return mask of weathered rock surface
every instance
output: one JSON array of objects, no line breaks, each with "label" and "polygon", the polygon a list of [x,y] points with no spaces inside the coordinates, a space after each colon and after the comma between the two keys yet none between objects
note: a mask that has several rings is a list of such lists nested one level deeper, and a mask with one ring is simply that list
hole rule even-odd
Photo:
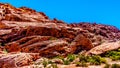
[{"label": "weathered rock surface", "polygon": [[[77,24],[67,24],[62,21],[60,21],[56,19],[50,20],[44,13],[40,12],[36,12],[36,11],[25,7],[17,8],[14,7],[9,4],[4,4],[0,3],[0,47],[0,68],[14,68],[14,67],[18,68],[24,66],[23,68],[28,67],[33,67],[34,65],[30,64],[30,63],[38,58],[39,57],[35,57],[37,52],[37,56],[47,57],[64,56],[75,53],[77,54],[83,50],[89,51],[86,53],[89,54],[101,54],[109,50],[113,50],[119,48],[120,46],[118,42],[120,39],[120,30],[113,26],[104,25],[100,24],[83,23]],[[5,50],[8,52],[7,54],[3,51]],[[11,52],[15,52],[16,53],[11,53]],[[110,43],[105,43],[108,42]],[[23,53],[18,53],[21,52]]]},{"label": "weathered rock surface", "polygon": [[40,58],[38,53],[10,53],[6,54],[0,54],[0,68],[16,68],[27,65],[31,64],[32,62],[39,58]]},{"label": "weathered rock surface", "polygon": [[82,22],[84,23],[74,24],[70,24],[70,26],[75,27],[79,27],[83,29],[84,30],[86,30],[91,33],[95,35],[93,36],[95,36],[99,35],[103,37],[103,39],[110,40],[114,40],[114,41],[119,39],[120,41],[120,30],[113,26],[105,25],[93,23],[94,24],[90,23],[88,23]]},{"label": "weathered rock surface", "polygon": [[97,55],[102,54],[108,51],[115,50],[119,49],[120,47],[120,41],[116,41],[118,42],[107,42],[95,47],[86,53],[87,54],[93,54]]},{"label": "weathered rock surface", "polygon": [[[19,22],[11,21],[13,22],[5,21],[0,22],[4,24],[11,29],[11,33],[10,31],[9,33],[4,35],[5,34],[1,35],[1,42],[4,43],[5,43],[5,47],[7,50],[7,51],[11,52],[18,51],[25,52],[29,52],[40,53],[41,56],[48,57],[62,55],[66,55],[70,53],[80,52],[80,51],[84,49],[88,50],[92,48],[93,47],[92,42],[88,39],[90,38],[83,37],[85,36],[81,33],[77,32],[77,30],[73,29],[65,24],[61,23],[58,24],[54,23],[46,23],[30,22]],[[50,46],[52,45],[52,47],[48,47]],[[62,43],[63,42],[65,43]],[[50,56],[47,56],[48,55]]]},{"label": "weathered rock surface", "polygon": [[[84,36],[80,34],[78,34],[71,43],[70,45],[73,51],[73,53],[78,53],[82,50],[91,50],[89,49],[93,48],[92,42],[87,38]],[[71,52],[72,52],[72,51],[71,50]]]},{"label": "weathered rock surface", "polygon": [[0,20],[4,20],[13,21],[41,21],[46,22],[50,20],[48,18],[44,13],[40,12],[36,12],[36,11],[25,7],[17,8],[14,7],[9,4],[4,4],[0,3],[0,11],[1,9],[0,16]]}]

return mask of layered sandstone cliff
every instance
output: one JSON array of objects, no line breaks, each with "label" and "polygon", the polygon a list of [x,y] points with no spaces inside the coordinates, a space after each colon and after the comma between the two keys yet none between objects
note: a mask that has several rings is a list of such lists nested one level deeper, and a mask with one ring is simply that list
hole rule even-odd
[{"label": "layered sandstone cliff", "polygon": [[[103,44],[104,43],[111,43],[118,42],[120,39],[120,30],[113,26],[104,25],[100,24],[83,23],[75,24],[68,24],[58,20],[57,19],[51,20],[42,12],[36,12],[36,11],[25,7],[17,8],[14,7],[9,4],[4,4],[0,3],[0,44],[1,42],[0,51],[0,68],[4,68],[21,67],[26,65],[30,65],[30,63],[41,57],[45,57],[49,58],[57,56],[66,56],[69,54],[77,54],[83,50],[89,51],[86,53],[89,54],[100,54],[105,52],[106,50],[99,53],[95,53],[97,49],[95,48],[100,48],[101,44],[103,46],[101,47],[108,46]],[[107,50],[111,50],[118,49],[120,46],[120,44],[114,45],[110,44]],[[2,51],[7,50],[8,53],[7,54]]]}]

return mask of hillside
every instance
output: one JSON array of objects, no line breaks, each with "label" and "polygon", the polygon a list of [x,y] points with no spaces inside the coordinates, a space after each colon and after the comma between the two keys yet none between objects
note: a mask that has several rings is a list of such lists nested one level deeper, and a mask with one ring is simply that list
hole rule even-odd
[{"label": "hillside", "polygon": [[[102,24],[90,23],[85,22],[79,23],[68,24],[62,21],[56,19],[50,20],[48,16],[47,16],[42,12],[36,12],[36,11],[29,8],[25,7],[16,8],[10,5],[11,4],[6,4],[0,3],[0,45],[1,43],[0,50],[0,68],[34,68],[38,67],[43,68],[47,66],[47,65],[44,64],[48,64],[49,67],[49,65],[48,61],[51,60],[52,64],[53,63],[51,68],[53,68],[56,66],[57,66],[61,68],[65,68],[66,67],[61,67],[64,64],[62,61],[63,60],[71,54],[71,56],[74,55],[78,55],[76,56],[83,54],[84,56],[99,55],[101,56],[102,55],[109,51],[116,50],[118,50],[120,47],[120,30],[113,26],[107,25]],[[58,57],[58,56],[65,57],[61,60],[59,59],[55,60],[54,58],[52,61],[51,58]],[[74,65],[75,63],[71,61],[69,64],[75,67]],[[67,60],[66,63],[68,62]]]}]

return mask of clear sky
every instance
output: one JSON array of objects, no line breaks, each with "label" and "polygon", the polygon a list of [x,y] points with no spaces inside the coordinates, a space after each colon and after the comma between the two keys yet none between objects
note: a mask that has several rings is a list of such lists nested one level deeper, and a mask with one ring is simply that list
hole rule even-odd
[{"label": "clear sky", "polygon": [[119,28],[120,28],[120,0],[0,0],[0,2],[4,2],[12,4],[14,6],[18,7],[22,6],[26,6],[30,8],[34,9],[38,11],[43,12],[52,19],[55,18],[59,19],[57,20],[62,20],[68,23],[77,22],[75,23],[82,22],[93,22],[106,24],[113,25]]}]

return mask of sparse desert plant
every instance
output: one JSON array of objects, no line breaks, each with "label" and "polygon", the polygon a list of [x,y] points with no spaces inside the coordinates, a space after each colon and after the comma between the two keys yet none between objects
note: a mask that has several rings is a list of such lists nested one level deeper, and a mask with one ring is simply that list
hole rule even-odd
[{"label": "sparse desert plant", "polygon": [[90,64],[100,65],[102,63],[106,63],[106,60],[103,58],[97,55],[93,55],[95,56],[91,56],[88,58],[88,62],[90,62]]},{"label": "sparse desert plant", "polygon": [[112,64],[111,68],[120,68],[120,65],[118,64]]},{"label": "sparse desert plant", "polygon": [[87,67],[88,67],[88,64],[85,62],[76,62],[76,64],[75,62],[76,66]]},{"label": "sparse desert plant", "polygon": [[110,68],[110,64],[105,64],[104,68]]},{"label": "sparse desert plant", "polygon": [[88,58],[89,56],[80,55],[79,57],[79,61],[82,62],[88,62]]},{"label": "sparse desert plant", "polygon": [[44,68],[58,68],[57,64],[50,64],[48,65],[46,65],[48,66]]},{"label": "sparse desert plant", "polygon": [[80,62],[84,62],[89,63],[93,65],[100,65],[102,63],[106,63],[106,60],[105,59],[101,57],[96,55],[92,56],[88,56],[80,55],[79,58]]},{"label": "sparse desert plant", "polygon": [[66,58],[59,56],[55,57],[61,59],[62,60],[64,65],[68,65],[73,61],[76,59],[76,55],[72,54],[69,54]]},{"label": "sparse desert plant", "polygon": [[54,68],[58,68],[57,64],[51,64],[51,67]]},{"label": "sparse desert plant", "polygon": [[120,50],[119,49],[116,51],[110,51],[105,54],[105,56],[111,58],[114,62],[116,60],[120,60]]},{"label": "sparse desert plant", "polygon": [[117,50],[120,52],[120,49]]},{"label": "sparse desert plant", "polygon": [[50,60],[47,60],[45,59],[41,62],[44,67],[45,68],[58,68],[56,63],[54,63]]},{"label": "sparse desert plant", "polygon": [[64,65],[69,65],[70,63],[71,62],[67,59],[64,59],[63,62]]},{"label": "sparse desert plant", "polygon": [[49,64],[47,60],[44,59],[42,63],[45,68],[48,64]]},{"label": "sparse desert plant", "polygon": [[72,54],[69,54],[67,57],[67,59],[71,62],[75,60],[76,59],[76,55]]}]

